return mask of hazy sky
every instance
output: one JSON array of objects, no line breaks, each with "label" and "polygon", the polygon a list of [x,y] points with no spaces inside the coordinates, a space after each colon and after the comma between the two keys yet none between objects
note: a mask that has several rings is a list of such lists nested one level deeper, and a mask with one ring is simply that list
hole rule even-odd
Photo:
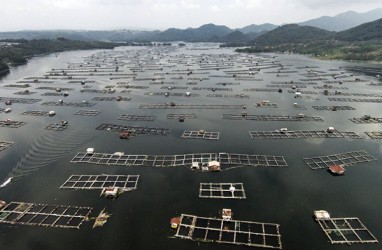
[{"label": "hazy sky", "polygon": [[266,23],[281,24],[299,22],[325,15],[332,16],[345,11],[352,10],[359,12],[365,12],[382,6],[382,0],[0,0],[0,31],[8,31],[38,29],[108,29],[133,28],[156,29],[198,27],[203,24],[210,23],[225,25],[231,28],[237,28],[252,24],[259,24]]}]

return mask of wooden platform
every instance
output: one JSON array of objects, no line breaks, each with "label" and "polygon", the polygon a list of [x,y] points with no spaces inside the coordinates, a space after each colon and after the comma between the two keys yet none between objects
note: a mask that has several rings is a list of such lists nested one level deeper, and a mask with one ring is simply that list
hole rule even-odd
[{"label": "wooden platform", "polygon": [[359,139],[363,139],[359,135],[354,132],[340,131],[334,130],[336,131],[330,132],[330,133],[324,130],[312,131],[314,130],[310,131],[256,131],[249,131],[249,133],[252,139],[296,139],[319,138],[336,138]]},{"label": "wooden platform", "polygon": [[199,196],[201,198],[208,198],[229,199],[246,199],[245,191],[244,188],[243,183],[200,183]]},{"label": "wooden platform", "polygon": [[329,239],[332,244],[347,244],[349,245],[355,243],[378,243],[378,241],[375,237],[364,225],[357,217],[349,217],[347,218],[341,218],[319,219],[317,221],[321,228]]},{"label": "wooden platform", "polygon": [[53,205],[19,202],[11,202],[3,207],[0,211],[0,223],[30,225],[49,227],[72,228],[79,229],[82,224],[92,211],[91,207],[66,206],[60,205]]},{"label": "wooden platform", "polygon": [[222,170],[228,169],[234,166],[254,166],[277,167],[281,167],[288,166],[283,156],[259,155],[238,154],[230,153],[198,153],[192,154],[170,155],[138,155],[97,153],[90,155],[85,152],[80,152],[70,161],[73,163],[87,163],[105,165],[136,166],[165,167],[173,167],[186,166],[191,167],[193,162],[203,163],[214,160],[220,162]]},{"label": "wooden platform", "polygon": [[278,249],[282,249],[281,236],[279,229],[279,224],[232,220],[226,220],[214,218],[194,216],[195,215],[181,214],[180,223],[175,233],[175,237],[203,242],[220,243],[246,246],[253,247],[258,247]]},{"label": "wooden platform", "polygon": [[314,170],[319,169],[326,169],[331,166],[333,165],[337,165],[348,166],[359,163],[374,161],[377,159],[369,154],[366,151],[363,150],[359,151],[354,151],[335,154],[324,156],[320,156],[309,158],[305,158],[303,159],[308,166],[312,169]]},{"label": "wooden platform", "polygon": [[220,132],[210,132],[202,130],[198,130],[200,131],[184,131],[181,137],[181,138],[188,139],[197,139],[214,140],[218,140],[220,135]]},{"label": "wooden platform", "polygon": [[71,175],[60,188],[63,189],[102,189],[112,187],[116,187],[124,191],[129,191],[137,189],[137,184],[139,179],[139,175],[108,175],[102,174],[104,175]]}]

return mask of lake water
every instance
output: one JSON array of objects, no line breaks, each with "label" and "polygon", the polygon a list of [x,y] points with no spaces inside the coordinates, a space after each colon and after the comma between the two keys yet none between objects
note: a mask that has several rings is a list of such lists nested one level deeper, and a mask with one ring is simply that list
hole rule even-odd
[{"label": "lake water", "polygon": [[[382,240],[382,228],[379,215],[382,210],[382,189],[380,161],[382,149],[380,140],[369,139],[364,132],[381,130],[381,124],[354,124],[349,119],[367,114],[381,118],[381,103],[361,102],[332,102],[322,94],[323,90],[312,87],[325,85],[323,80],[314,81],[318,85],[309,85],[301,91],[316,91],[317,95],[303,95],[302,99],[297,99],[283,87],[282,93],[242,91],[249,88],[265,88],[273,82],[300,82],[309,69],[326,74],[352,74],[344,68],[357,66],[356,62],[320,61],[297,55],[280,55],[276,54],[256,55],[237,54],[228,48],[220,49],[215,45],[190,44],[185,47],[149,48],[118,48],[113,51],[76,51],[34,58],[26,65],[13,68],[10,74],[0,80],[0,96],[44,99],[34,104],[13,104],[11,114],[0,113],[0,120],[11,119],[28,123],[20,128],[0,128],[0,141],[11,141],[16,143],[0,152],[0,183],[12,176],[14,181],[0,190],[0,199],[7,202],[16,201],[94,207],[92,217],[104,208],[113,215],[103,227],[92,229],[92,222],[85,222],[79,230],[30,226],[0,224],[0,249],[247,249],[247,247],[197,242],[171,238],[174,234],[169,225],[170,218],[182,214],[217,217],[221,208],[232,208],[235,219],[280,224],[283,249],[382,249],[380,244],[331,245],[319,226],[312,218],[313,210],[325,209],[335,217],[358,217],[378,240]],[[74,156],[89,147],[94,147],[97,152],[113,153],[120,150],[126,154],[173,154],[219,152],[284,156],[289,167],[245,167],[214,173],[191,171],[188,167],[164,168],[111,166],[69,163]],[[148,89],[133,89],[129,94],[120,94],[121,88],[116,88],[115,94],[81,93],[82,85],[66,79],[54,80],[54,83],[30,83],[29,91],[37,93],[26,96],[13,94],[24,89],[3,86],[32,77],[41,77],[52,69],[67,69],[69,64],[80,63],[85,67],[95,61],[103,66],[121,62],[118,73],[132,73],[131,68],[143,69],[135,78],[153,78],[164,72],[164,84],[150,84],[153,80],[111,79],[110,75],[86,77],[96,82],[85,84],[93,89],[104,89],[108,85],[118,86],[117,82],[128,82],[135,86],[148,86]],[[115,200],[100,198],[98,190],[64,190],[59,188],[71,174],[140,174],[137,190],[125,193]],[[140,104],[161,104],[172,101],[179,104],[246,104],[248,114],[283,115],[316,115],[323,118],[325,122],[301,122],[222,120],[222,114],[241,114],[241,109],[194,110],[180,109],[139,109]],[[344,176],[334,177],[324,170],[312,170],[304,163],[303,158],[358,150],[365,150],[379,160],[348,167]],[[251,139],[248,131],[274,130],[286,127],[290,130],[325,130],[330,125],[341,131],[355,131],[364,138],[358,140],[340,139]],[[246,200],[202,199],[198,197],[200,182],[243,182],[246,193]],[[115,132],[95,130],[102,123],[170,128],[169,136],[140,135],[127,140],[120,140]],[[343,77],[344,84],[331,84],[337,87],[348,87],[340,92],[382,94],[381,85],[369,85],[370,82],[379,83],[375,76],[355,72],[356,76]],[[276,68],[262,69],[253,76],[257,81],[234,80],[229,70],[248,70],[248,60],[260,60],[259,65],[283,65],[284,69]],[[184,130],[220,131],[220,140],[189,140],[180,138]],[[85,100],[96,103],[92,108],[42,106],[42,102],[59,100],[67,102],[81,102]],[[121,114],[150,115],[157,116],[154,122],[128,122],[117,119]],[[36,89],[45,86],[73,88],[68,97],[40,95],[53,90]],[[356,108],[350,111],[320,111],[313,109],[314,105],[346,105]],[[168,113],[196,113],[197,119],[188,119],[183,123],[165,118]],[[44,125],[66,119],[70,126],[62,132],[45,130]],[[56,117],[36,117],[20,114],[28,110],[56,110]],[[167,92],[172,93],[191,92],[199,97],[182,97],[145,95],[146,92]],[[131,101],[91,101],[93,97],[119,96],[131,97]],[[93,117],[73,115],[79,109],[94,109],[102,112]],[[246,94],[250,98],[230,98],[206,97],[209,94]],[[278,104],[278,108],[257,108],[254,104],[263,100]],[[195,87],[230,88],[234,91],[191,90]],[[162,86],[187,87],[187,90],[163,90]],[[303,111],[292,108],[295,101],[308,109]],[[183,79],[171,79],[194,69],[191,76],[183,75]],[[215,85],[222,82],[237,83],[241,85]],[[199,64],[208,65],[215,65],[202,71]],[[363,80],[359,82],[345,82],[357,78]],[[377,65],[362,64],[362,66],[382,67]],[[187,85],[190,80],[197,85]],[[329,80],[333,80],[332,76],[324,76]],[[212,75],[229,76],[219,78]],[[353,98],[375,98],[353,96]],[[7,108],[2,102],[0,108]],[[201,77],[210,78],[199,81]]]}]

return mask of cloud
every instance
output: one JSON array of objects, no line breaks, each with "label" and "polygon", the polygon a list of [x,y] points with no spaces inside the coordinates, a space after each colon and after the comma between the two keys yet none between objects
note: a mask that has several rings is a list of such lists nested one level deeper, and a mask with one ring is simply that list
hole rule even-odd
[{"label": "cloud", "polygon": [[184,0],[180,2],[182,7],[186,9],[197,9],[201,7],[201,5],[197,3],[197,1]]},{"label": "cloud", "polygon": [[364,5],[375,4],[379,4],[382,2],[379,0],[361,0],[363,1],[355,0],[319,0],[321,1],[313,0],[295,0],[295,5],[304,6],[311,9],[315,9],[318,8],[323,9],[333,7],[338,7],[347,8],[351,5]]},{"label": "cloud", "polygon": [[209,8],[211,12],[216,12],[214,13],[218,12],[221,12],[222,10],[218,5],[214,5]]},{"label": "cloud", "polygon": [[158,0],[3,0],[0,10],[0,22],[3,24],[0,29],[4,31],[28,29],[105,29],[119,27],[134,27],[166,29],[172,27],[180,28],[197,27],[206,23],[212,23],[224,25],[233,28],[242,27],[251,24],[259,24],[267,22],[277,24],[300,22],[325,15],[335,15],[350,10],[364,12],[381,6],[380,0],[283,0]]}]

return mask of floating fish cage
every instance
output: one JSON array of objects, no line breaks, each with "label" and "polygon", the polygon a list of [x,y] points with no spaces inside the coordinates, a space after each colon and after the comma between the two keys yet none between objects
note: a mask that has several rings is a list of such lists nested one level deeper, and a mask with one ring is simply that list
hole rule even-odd
[{"label": "floating fish cage", "polygon": [[132,99],[129,97],[95,97],[90,100],[94,101],[129,101]]},{"label": "floating fish cage", "polygon": [[66,121],[60,121],[60,122],[48,124],[48,125],[44,127],[44,129],[49,130],[58,131],[62,131],[68,128],[69,125],[68,124]]},{"label": "floating fish cage", "polygon": [[355,102],[374,103],[382,103],[382,99],[369,99],[353,98],[339,98],[329,97],[328,99],[329,101],[346,102]]},{"label": "floating fish cage", "polygon": [[25,91],[21,91],[13,93],[16,95],[31,95],[36,93],[38,92],[33,92],[26,90]]},{"label": "floating fish cage", "polygon": [[348,166],[360,163],[373,161],[377,160],[376,158],[370,155],[366,152],[366,151],[363,150],[359,151],[354,151],[335,154],[323,156],[319,156],[310,158],[305,158],[303,159],[306,164],[313,170],[320,169],[326,169],[331,166],[336,165],[344,166]]},{"label": "floating fish cage", "polygon": [[199,197],[202,198],[207,198],[228,199],[246,199],[245,191],[244,188],[243,183],[200,183],[199,193]]},{"label": "floating fish cage", "polygon": [[239,167],[244,166],[254,166],[277,167],[285,167],[287,164],[283,156],[261,155],[236,154],[232,153],[200,153],[176,155],[132,155],[122,154],[94,153],[90,154],[86,152],[80,152],[70,161],[73,163],[87,163],[103,165],[137,166],[162,167],[172,167],[187,166],[191,167],[193,163],[197,162],[202,164],[211,161],[218,161],[222,167],[223,171],[225,166],[228,170],[233,166]]},{"label": "floating fish cage", "polygon": [[75,111],[74,115],[89,116],[97,116],[100,112],[101,114],[101,111],[95,110],[80,110],[76,112]]},{"label": "floating fish cage", "polygon": [[51,106],[61,106],[78,107],[91,107],[95,105],[95,103],[81,102],[82,103],[65,102],[45,102],[40,105]]},{"label": "floating fish cage", "polygon": [[0,211],[0,223],[13,224],[40,226],[49,227],[72,228],[79,229],[82,224],[89,216],[92,210],[92,207],[65,206],[61,205],[51,205],[34,203],[16,202],[11,202],[3,207]]},{"label": "floating fish cage", "polygon": [[14,128],[18,128],[25,125],[27,123],[22,121],[4,120],[6,121],[0,121],[0,127]]},{"label": "floating fish cage", "polygon": [[208,94],[207,97],[212,97],[227,98],[247,98],[248,100],[249,96],[250,95],[238,94],[232,95],[216,94]]},{"label": "floating fish cage", "polygon": [[139,179],[139,175],[108,175],[102,174],[104,175],[71,175],[60,188],[63,189],[89,189],[87,190],[96,189],[113,188],[117,188],[123,191],[129,191],[137,189],[137,184]]},{"label": "floating fish cage", "polygon": [[72,91],[75,89],[73,88],[69,88],[53,87],[39,87],[35,89],[44,90],[53,90],[57,91],[55,90],[60,89],[62,91]]},{"label": "floating fish cage", "polygon": [[176,230],[175,237],[203,242],[219,243],[248,246],[251,247],[258,247],[278,249],[282,249],[281,236],[279,229],[280,224],[233,220],[227,220],[215,218],[194,216],[195,215],[182,214],[180,218],[180,223]]},{"label": "floating fish cage", "polygon": [[251,88],[247,89],[243,89],[244,92],[279,92],[279,89],[275,88]]},{"label": "floating fish cage", "polygon": [[37,99],[21,98],[4,97],[0,97],[0,102],[4,102],[9,101],[12,103],[27,104],[33,104],[38,102],[42,100],[43,99]]},{"label": "floating fish cage", "polygon": [[243,109],[245,105],[225,105],[211,104],[209,105],[197,104],[151,104],[143,104],[138,107],[141,109]]},{"label": "floating fish cage", "polygon": [[349,120],[353,122],[353,123],[360,124],[365,124],[378,123],[382,123],[382,118],[376,118],[369,116],[362,116],[364,117],[356,118],[350,118]]},{"label": "floating fish cage", "polygon": [[350,106],[313,106],[311,107],[315,109],[315,110],[322,111],[343,111],[350,110],[354,110],[356,109]]},{"label": "floating fish cage", "polygon": [[332,244],[347,244],[349,245],[355,243],[378,243],[378,241],[375,237],[365,226],[358,217],[336,218],[332,218],[328,215],[324,217],[317,217],[316,215],[316,220],[325,234],[328,238]]},{"label": "floating fish cage", "polygon": [[365,134],[369,136],[371,139],[382,139],[382,131],[373,131],[371,132],[365,132]]},{"label": "floating fish cage", "polygon": [[49,116],[51,114],[50,111],[42,111],[37,110],[33,111],[26,111],[20,114],[23,115],[39,116]]},{"label": "floating fish cage", "polygon": [[193,119],[197,118],[197,115],[194,113],[169,113],[171,114],[167,114],[166,117],[168,119],[181,119],[179,118],[188,119]]},{"label": "floating fish cage", "polygon": [[309,131],[300,131],[249,131],[250,137],[253,139],[295,139],[318,138],[335,138],[358,139],[363,139],[356,132],[340,131],[335,130],[330,132],[323,130],[313,131],[315,130]]},{"label": "floating fish cage", "polygon": [[198,130],[200,131],[184,131],[181,137],[181,138],[186,139],[197,139],[214,140],[218,140],[220,135],[220,132],[210,132],[202,130]]},{"label": "floating fish cage", "polygon": [[133,135],[139,135],[143,134],[154,135],[168,135],[170,131],[170,129],[162,128],[149,127],[131,126],[124,125],[106,124],[102,124],[95,129],[99,130],[103,130],[119,132],[128,132]]},{"label": "floating fish cage", "polygon": [[154,121],[156,118],[156,116],[141,115],[137,115],[123,114],[118,119],[118,120],[133,121]]},{"label": "floating fish cage", "polygon": [[222,115],[222,119],[236,120],[244,120],[265,121],[320,121],[320,122],[324,121],[321,117],[315,116],[309,116],[302,114],[293,116],[285,115],[249,115],[245,113],[244,113],[240,115],[230,114],[224,114]]}]

